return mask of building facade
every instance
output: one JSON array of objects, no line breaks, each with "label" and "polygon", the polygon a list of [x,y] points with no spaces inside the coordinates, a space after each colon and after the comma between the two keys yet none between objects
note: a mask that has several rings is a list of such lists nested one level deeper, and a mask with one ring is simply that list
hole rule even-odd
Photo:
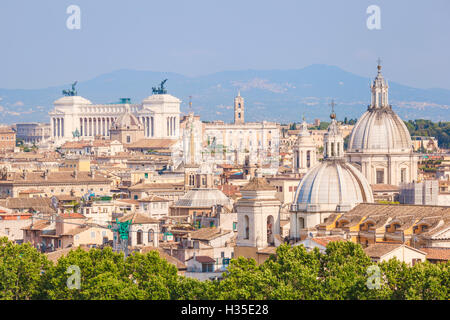
[{"label": "building facade", "polygon": [[334,112],[330,116],[332,120],[327,133],[324,138],[324,161],[311,168],[306,174],[299,184],[294,200],[291,206],[290,228],[290,237],[295,241],[305,238],[315,232],[313,229],[331,215],[338,213],[347,212],[360,203],[367,202],[374,202],[371,188],[368,182],[358,169],[351,164],[345,161],[343,145],[344,141],[339,129]]},{"label": "building facade", "polygon": [[122,99],[121,103],[115,104],[92,104],[92,102],[80,96],[66,96],[59,99],[54,102],[54,110],[50,112],[51,138],[55,144],[60,144],[73,139],[78,135],[83,139],[93,139],[96,137],[108,139],[111,134],[110,130],[114,122],[121,116],[129,111],[136,117],[137,117],[143,126],[145,139],[178,139],[180,135],[179,123],[180,121],[180,105],[181,101],[177,98],[169,94],[154,94],[144,99],[140,104],[129,104],[129,99]]},{"label": "building facade", "polygon": [[0,152],[11,151],[13,151],[16,145],[16,132],[9,127],[0,127]]},{"label": "building facade", "polygon": [[34,122],[30,123],[20,123],[16,124],[17,134],[17,139],[22,139],[25,143],[36,144],[46,141],[50,138],[51,134],[51,127],[49,123],[41,123]]},{"label": "building facade", "polygon": [[397,185],[417,181],[418,174],[417,170],[418,156],[413,153],[412,142],[409,132],[404,123],[394,111],[389,103],[388,90],[389,88],[381,73],[381,66],[378,64],[378,73],[371,87],[372,99],[367,111],[363,114],[354,127],[350,137],[347,153],[347,160],[359,168],[370,184],[386,184]]}]

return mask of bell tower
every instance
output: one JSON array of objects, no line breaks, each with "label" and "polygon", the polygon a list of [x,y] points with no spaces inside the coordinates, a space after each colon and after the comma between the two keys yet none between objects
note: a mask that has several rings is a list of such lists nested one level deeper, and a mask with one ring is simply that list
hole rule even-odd
[{"label": "bell tower", "polygon": [[244,124],[244,99],[241,97],[240,92],[239,90],[238,92],[238,96],[235,97],[234,102],[234,124]]}]

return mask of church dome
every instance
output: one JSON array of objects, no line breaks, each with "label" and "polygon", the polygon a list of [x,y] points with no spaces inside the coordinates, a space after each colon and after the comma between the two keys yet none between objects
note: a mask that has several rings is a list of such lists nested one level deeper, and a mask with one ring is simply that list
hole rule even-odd
[{"label": "church dome", "polygon": [[[373,196],[371,188],[368,182],[361,172],[351,164],[347,163],[344,157],[342,134],[336,120],[336,116],[333,109],[331,116],[332,120],[324,137],[324,161],[311,168],[302,179],[297,189],[291,211],[319,212],[342,212],[350,210],[359,203],[368,202],[373,202]],[[331,105],[334,109],[334,100]]]},{"label": "church dome", "polygon": [[398,153],[412,153],[412,141],[408,130],[403,122],[400,118],[392,109],[391,105],[389,104],[388,85],[381,73],[381,66],[378,64],[378,73],[371,86],[371,104],[368,109],[357,122],[352,131],[348,146],[348,152],[389,153],[393,152]]},{"label": "church dome", "polygon": [[411,152],[412,144],[411,138],[408,130],[406,126],[396,113],[390,108],[371,108],[366,111],[358,121],[352,131],[349,142],[349,152],[380,152],[384,153],[391,152]]},{"label": "church dome", "polygon": [[175,207],[182,207],[205,208],[210,208],[215,205],[221,205],[228,208],[232,208],[232,203],[230,199],[221,191],[217,189],[203,188],[195,188],[189,191],[174,204]]},{"label": "church dome", "polygon": [[342,160],[334,159],[332,160],[327,160],[313,167],[300,182],[293,204],[293,211],[309,211],[313,212],[334,211],[348,211],[356,205],[365,202],[373,202],[373,198],[372,191],[369,184],[361,172],[352,165]]},{"label": "church dome", "polygon": [[129,129],[137,128],[139,129],[142,125],[138,118],[131,113],[129,105],[126,105],[126,112],[117,118],[113,125],[113,128],[118,129],[126,128]]}]

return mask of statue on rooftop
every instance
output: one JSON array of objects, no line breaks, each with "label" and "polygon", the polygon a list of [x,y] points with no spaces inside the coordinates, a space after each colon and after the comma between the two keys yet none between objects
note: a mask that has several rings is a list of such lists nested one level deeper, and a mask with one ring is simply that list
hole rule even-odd
[{"label": "statue on rooftop", "polygon": [[79,138],[80,136],[80,132],[78,131],[78,127],[76,130],[72,132],[73,138]]},{"label": "statue on rooftop", "polygon": [[77,83],[77,81],[76,81],[71,85],[72,89],[70,90],[64,90],[62,91],[63,95],[68,96],[76,96],[77,94],[77,90],[76,92],[75,87]]},{"label": "statue on rooftop", "polygon": [[168,79],[163,80],[160,84],[160,87],[152,87],[152,93],[155,94],[167,94],[167,90],[164,87],[164,85]]}]

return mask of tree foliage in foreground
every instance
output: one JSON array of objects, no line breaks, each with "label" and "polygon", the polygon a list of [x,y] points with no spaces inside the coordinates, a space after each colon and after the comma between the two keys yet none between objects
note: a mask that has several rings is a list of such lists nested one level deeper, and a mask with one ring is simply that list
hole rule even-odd
[{"label": "tree foliage in foreground", "polygon": [[[433,265],[427,262],[417,264],[411,267],[395,259],[377,264],[380,269],[380,289],[369,289],[367,285],[370,275],[367,270],[373,264],[360,245],[349,242],[330,242],[324,255],[316,249],[309,252],[302,246],[281,245],[276,254],[259,266],[254,260],[241,257],[232,260],[222,281],[201,281],[177,275],[177,268],[160,257],[156,250],[145,254],[135,253],[124,259],[122,254],[113,252],[110,248],[85,251],[80,249],[73,250],[53,264],[42,254],[28,244],[17,245],[2,238],[0,242],[0,299],[77,299],[81,300],[126,299],[237,299],[245,300],[262,299],[415,299],[449,299],[450,277],[450,263]],[[67,273],[69,266],[78,266],[80,270],[80,289],[69,289],[67,282],[72,273]]]}]

